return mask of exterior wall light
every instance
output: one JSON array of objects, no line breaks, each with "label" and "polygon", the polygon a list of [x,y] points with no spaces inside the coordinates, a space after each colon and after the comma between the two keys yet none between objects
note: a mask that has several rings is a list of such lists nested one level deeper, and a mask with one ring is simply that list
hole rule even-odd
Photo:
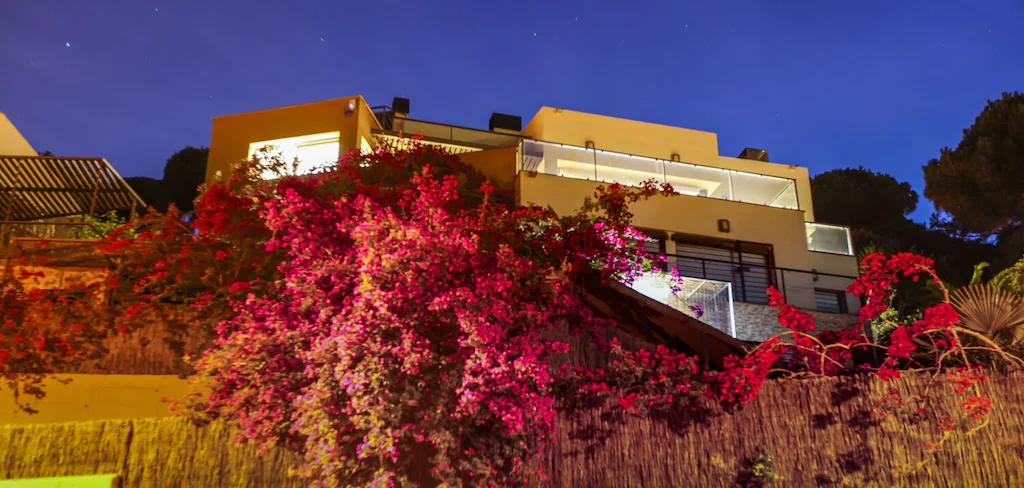
[{"label": "exterior wall light", "polygon": [[719,219],[718,222],[718,228],[719,232],[728,233],[730,232],[730,224],[729,220],[723,219]]}]

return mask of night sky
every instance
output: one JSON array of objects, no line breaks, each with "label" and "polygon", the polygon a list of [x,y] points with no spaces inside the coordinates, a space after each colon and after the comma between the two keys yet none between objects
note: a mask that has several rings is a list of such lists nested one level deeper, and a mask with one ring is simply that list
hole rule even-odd
[{"label": "night sky", "polygon": [[[0,107],[36,149],[62,155],[106,157],[124,175],[160,176],[165,159],[185,145],[208,145],[212,116],[358,94],[374,104],[389,104],[393,96],[411,97],[411,117],[484,128],[492,110],[524,116],[524,123],[542,104],[719,133],[720,152],[733,157],[747,146],[767,149],[774,161],[807,166],[813,174],[833,168],[862,165],[911,182],[922,192],[921,166],[943,146],[955,145],[987,100],[1024,86],[1024,0],[904,1],[710,1],[518,2],[285,1],[0,0]],[[933,207],[925,200],[913,216],[925,220]]]}]

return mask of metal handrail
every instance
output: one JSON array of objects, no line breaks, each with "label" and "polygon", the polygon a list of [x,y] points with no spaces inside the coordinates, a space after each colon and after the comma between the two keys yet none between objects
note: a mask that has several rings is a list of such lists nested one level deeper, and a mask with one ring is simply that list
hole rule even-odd
[{"label": "metal handrail", "polygon": [[704,258],[666,253],[655,253],[651,252],[650,254],[662,254],[667,257],[671,257],[694,260],[727,264],[731,264],[754,267],[790,272],[809,274],[823,276],[828,276],[842,278],[856,279],[858,276],[845,275],[821,272],[813,270],[802,270],[777,266],[761,265],[736,261],[722,260],[710,258]]},{"label": "metal handrail", "polygon": [[[803,275],[835,277],[844,279],[855,280],[858,276],[804,270],[736,261],[697,257],[677,254],[648,252],[653,255],[660,255],[677,260],[675,267],[682,276],[703,279],[722,279],[713,273],[708,273],[708,264],[719,265],[730,265],[732,273],[739,272],[738,282],[734,282],[733,296],[739,301],[751,303],[767,303],[767,296],[764,292],[768,286],[774,286],[780,290],[784,296],[788,296],[788,290],[786,284],[786,273],[795,273]],[[763,284],[755,281],[762,276],[750,276],[750,268],[765,269]],[[692,266],[680,266],[680,260],[687,260],[699,264],[699,269],[691,272]]]}]

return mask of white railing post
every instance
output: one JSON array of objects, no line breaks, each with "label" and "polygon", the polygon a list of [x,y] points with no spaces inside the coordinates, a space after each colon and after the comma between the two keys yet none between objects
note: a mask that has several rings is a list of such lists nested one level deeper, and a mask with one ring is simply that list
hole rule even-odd
[{"label": "white railing post", "polygon": [[732,288],[732,284],[728,282],[727,286],[728,296],[728,312],[731,335],[734,339],[737,337],[736,331],[734,306]]}]

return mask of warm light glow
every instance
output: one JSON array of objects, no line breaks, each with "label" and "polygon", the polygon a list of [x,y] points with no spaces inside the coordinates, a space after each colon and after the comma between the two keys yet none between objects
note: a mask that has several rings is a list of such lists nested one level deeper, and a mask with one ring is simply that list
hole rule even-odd
[{"label": "warm light glow", "polygon": [[808,249],[812,251],[848,255],[853,255],[853,249],[851,237],[848,228],[839,226],[807,222],[805,224]]},{"label": "warm light glow", "polygon": [[678,283],[679,291],[673,296],[669,276],[661,272],[649,272],[636,277],[630,287],[641,294],[693,317],[690,306],[700,304],[707,312],[700,320],[736,338],[733,302],[731,284],[726,282],[694,278],[686,278],[682,283]]},{"label": "warm light glow", "polygon": [[[267,147],[279,152],[286,162],[291,163],[298,159],[296,174],[307,174],[324,165],[336,162],[340,155],[340,133],[336,131],[271,140],[254,142],[249,147],[249,154],[252,155]],[[268,173],[265,177],[270,178],[276,176]]]},{"label": "warm light glow", "polygon": [[[558,176],[585,179],[594,179],[607,182],[617,182],[625,184],[638,185],[647,180],[654,179],[660,181],[666,178],[658,178],[656,174],[635,169],[601,166],[597,166],[597,175],[595,179],[595,164],[563,159],[557,159]],[[669,176],[667,180],[676,192],[693,196],[702,195],[712,195],[721,184],[716,182],[676,176]]]},{"label": "warm light glow", "polygon": [[669,183],[677,193],[791,209],[798,209],[795,181],[791,179],[690,164],[600,150],[595,150],[555,143],[528,140],[523,142],[520,152],[521,163],[519,167],[527,171],[550,174],[564,177],[634,186],[638,186],[645,181],[653,180],[659,183]]}]

